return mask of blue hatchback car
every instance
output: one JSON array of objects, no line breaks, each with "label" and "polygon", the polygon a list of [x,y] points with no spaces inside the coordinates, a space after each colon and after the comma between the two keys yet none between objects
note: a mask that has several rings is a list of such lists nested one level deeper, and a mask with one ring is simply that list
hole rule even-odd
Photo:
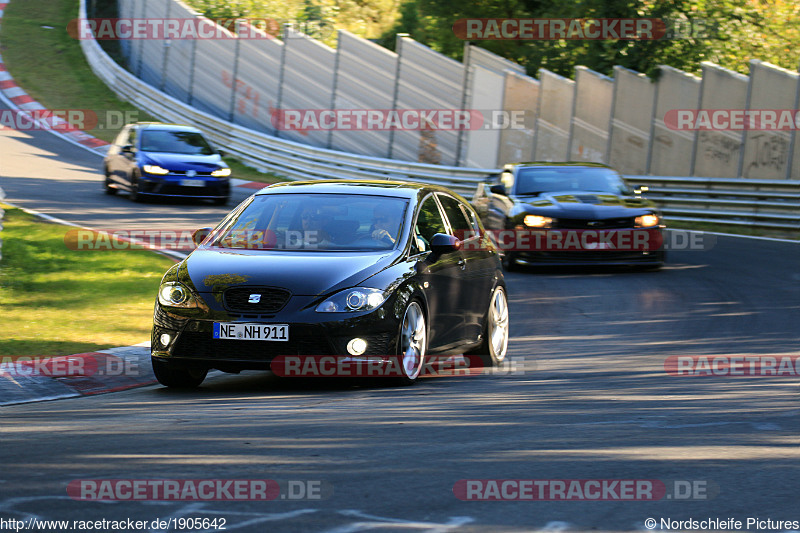
[{"label": "blue hatchback car", "polygon": [[211,146],[199,130],[191,126],[153,122],[138,122],[124,127],[110,148],[104,160],[105,192],[112,195],[121,190],[128,191],[133,201],[140,201],[149,196],[186,197],[211,200],[220,205],[226,203],[230,196],[230,168],[222,159],[221,154]]}]

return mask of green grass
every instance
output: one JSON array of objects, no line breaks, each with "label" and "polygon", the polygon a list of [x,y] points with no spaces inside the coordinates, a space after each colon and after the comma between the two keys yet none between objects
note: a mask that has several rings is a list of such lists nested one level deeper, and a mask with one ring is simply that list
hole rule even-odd
[{"label": "green grass", "polygon": [[[67,27],[69,21],[78,17],[79,0],[11,0],[5,10],[0,29],[0,52],[9,71],[16,81],[28,94],[47,108],[53,110],[89,110],[98,114],[100,127],[86,131],[92,135],[108,142],[112,142],[121,128],[108,127],[106,112],[119,112],[135,121],[157,120],[156,118],[126,102],[119,100],[105,84],[94,75],[84,57],[79,42],[68,34]],[[286,179],[274,173],[261,173],[254,169],[228,158],[233,171],[233,177],[270,184]],[[104,45],[114,58],[114,42],[105,41]],[[116,17],[116,12],[102,12],[98,16]]]},{"label": "green grass", "polygon": [[155,296],[162,274],[175,262],[151,251],[74,251],[67,248],[63,239],[70,227],[41,222],[18,209],[0,204],[5,211],[2,233],[2,258],[0,262],[0,338],[0,355],[27,356],[66,355],[140,343],[149,340]]}]

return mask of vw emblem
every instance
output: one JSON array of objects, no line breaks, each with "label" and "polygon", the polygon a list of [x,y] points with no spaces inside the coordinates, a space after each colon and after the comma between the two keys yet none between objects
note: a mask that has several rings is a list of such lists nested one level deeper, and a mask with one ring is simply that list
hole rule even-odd
[{"label": "vw emblem", "polygon": [[255,304],[260,302],[261,294],[250,294],[248,301],[248,303]]},{"label": "vw emblem", "polygon": [[196,176],[197,174],[198,173],[194,170],[189,170],[186,172],[186,176],[190,178],[192,178]]}]

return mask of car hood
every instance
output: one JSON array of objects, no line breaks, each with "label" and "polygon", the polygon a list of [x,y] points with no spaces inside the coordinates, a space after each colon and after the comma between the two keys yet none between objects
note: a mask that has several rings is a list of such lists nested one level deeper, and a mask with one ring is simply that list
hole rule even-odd
[{"label": "car hood", "polygon": [[525,211],[555,217],[559,216],[584,219],[635,216],[654,211],[656,206],[653,202],[647,199],[594,191],[565,191],[543,193],[537,196],[518,198],[523,205]]},{"label": "car hood", "polygon": [[223,163],[219,154],[207,155],[197,155],[162,153],[155,153],[147,152],[142,155],[142,163],[158,165],[169,170],[184,170],[207,171],[212,171],[217,169],[221,166],[228,166]]},{"label": "car hood", "polygon": [[396,251],[372,252],[289,252],[254,250],[224,250],[216,248],[197,248],[184,262],[184,267],[179,270],[181,278],[188,275],[196,291],[203,293],[217,293],[234,286],[267,286],[284,288],[296,295],[316,296],[358,285],[391,264],[401,252]]}]

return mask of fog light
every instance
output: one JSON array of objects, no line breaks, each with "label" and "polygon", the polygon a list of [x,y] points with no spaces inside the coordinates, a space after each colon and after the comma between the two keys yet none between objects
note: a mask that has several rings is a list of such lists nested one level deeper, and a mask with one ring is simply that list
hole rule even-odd
[{"label": "fog light", "polygon": [[170,334],[165,333],[161,335],[159,340],[163,347],[168,347],[172,339]]},{"label": "fog light", "polygon": [[367,343],[364,339],[358,338],[354,338],[348,342],[347,346],[347,350],[349,354],[357,356],[361,355],[365,352],[367,347]]}]

